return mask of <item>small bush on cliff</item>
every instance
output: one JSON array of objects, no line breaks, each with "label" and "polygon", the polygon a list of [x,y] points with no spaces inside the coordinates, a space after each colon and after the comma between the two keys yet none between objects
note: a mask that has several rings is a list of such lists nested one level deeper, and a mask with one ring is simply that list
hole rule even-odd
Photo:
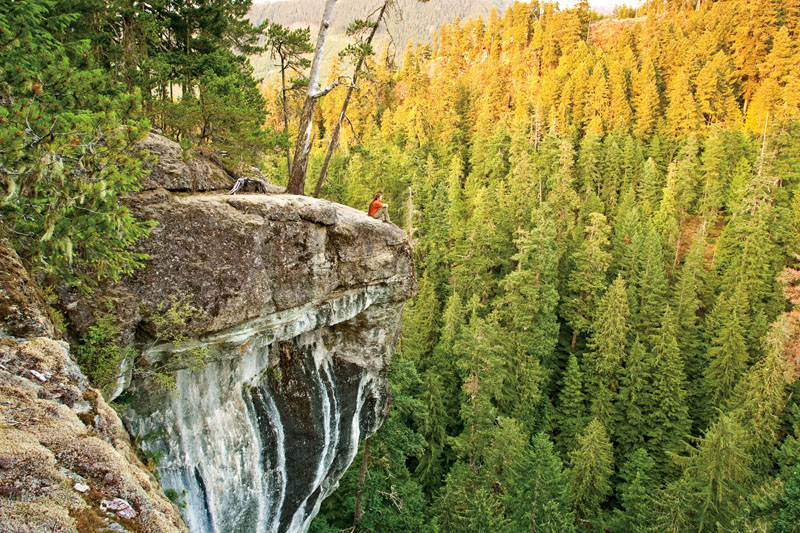
[{"label": "small bush on cliff", "polygon": [[119,345],[120,328],[117,323],[117,318],[109,308],[108,312],[96,316],[96,322],[81,339],[81,343],[75,349],[77,361],[83,371],[94,385],[100,389],[105,396],[109,393],[118,379],[122,375],[126,360],[132,360],[135,356],[135,350],[131,347],[123,347]]},{"label": "small bush on cliff", "polygon": [[175,373],[182,368],[198,370],[204,367],[209,354],[207,346],[181,346],[197,332],[191,326],[192,321],[202,314],[200,310],[185,301],[190,297],[182,295],[172,295],[165,304],[154,309],[142,304],[140,308],[153,336],[148,348],[164,345],[164,350],[170,353],[158,363],[150,365],[144,360],[139,361],[135,370],[137,375],[146,377],[160,389],[171,390],[175,388]]}]

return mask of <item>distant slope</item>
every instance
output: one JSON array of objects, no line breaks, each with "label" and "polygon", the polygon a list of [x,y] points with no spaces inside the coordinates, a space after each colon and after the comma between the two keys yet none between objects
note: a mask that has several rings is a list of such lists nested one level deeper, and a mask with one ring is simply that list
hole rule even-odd
[{"label": "distant slope", "polygon": [[[414,0],[398,0],[397,4],[399,8],[388,20],[389,33],[393,39],[395,49],[400,56],[408,42],[419,43],[431,42],[433,34],[441,25],[450,23],[457,17],[463,19],[480,16],[488,17],[494,7],[500,16],[512,4],[514,0],[432,0],[425,3]],[[292,27],[312,27],[312,42],[316,37],[316,31],[322,15],[323,3],[318,0],[282,0],[269,3],[257,3],[253,5],[250,14],[251,21],[256,24],[268,20]],[[381,5],[382,0],[339,0],[336,5],[333,24],[330,35],[330,47],[326,55],[329,59],[345,45],[347,40],[345,33],[347,25],[356,18],[363,18]],[[251,58],[257,78],[268,76],[271,69],[269,57]],[[383,26],[376,38],[377,49],[381,48],[390,39]]]}]

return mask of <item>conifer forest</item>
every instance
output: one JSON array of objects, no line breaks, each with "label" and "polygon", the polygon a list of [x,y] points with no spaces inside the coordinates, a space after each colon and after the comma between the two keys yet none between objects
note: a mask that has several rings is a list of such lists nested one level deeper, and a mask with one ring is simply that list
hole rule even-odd
[{"label": "conifer forest", "polygon": [[[800,532],[800,0],[651,0],[601,17],[584,0],[567,9],[550,2],[520,2],[475,19],[445,21],[426,42],[372,48],[369,37],[381,0],[370,19],[353,21],[349,45],[323,69],[321,85],[341,81],[313,109],[305,193],[365,210],[377,191],[382,191],[393,222],[409,233],[419,289],[404,311],[402,331],[390,370],[391,410],[381,429],[365,441],[335,493],[324,502],[310,532]],[[1,0],[0,13],[0,236],[9,240],[44,286],[69,283],[89,291],[98,278],[114,279],[134,271],[142,261],[128,246],[150,231],[147,222],[134,219],[117,199],[135,188],[144,170],[125,150],[153,127],[190,149],[214,153],[230,168],[258,167],[273,184],[288,184],[316,31],[246,21],[251,1]],[[254,79],[248,57],[268,58],[278,67],[264,81]],[[110,227],[125,238],[106,239]],[[422,14],[432,0],[412,6]]]}]

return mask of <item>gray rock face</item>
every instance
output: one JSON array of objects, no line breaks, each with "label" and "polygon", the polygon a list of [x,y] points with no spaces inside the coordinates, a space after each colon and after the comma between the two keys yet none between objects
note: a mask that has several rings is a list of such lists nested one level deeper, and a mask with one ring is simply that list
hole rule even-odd
[{"label": "gray rock face", "polygon": [[[142,359],[155,366],[199,345],[208,349],[212,360],[202,369],[183,368],[177,372],[175,392],[158,391],[148,379],[134,372],[126,387],[125,423],[143,451],[162,455],[157,467],[164,487],[184,495],[183,517],[192,532],[269,532],[304,531],[355,456],[359,441],[375,431],[385,418],[387,405],[385,375],[397,337],[403,304],[416,290],[410,247],[404,232],[353,209],[312,198],[283,195],[207,195],[178,198],[158,188],[131,199],[129,205],[138,216],[160,222],[140,248],[150,256],[145,269],[117,285],[103,287],[91,299],[73,307],[72,321],[80,328],[88,327],[93,311],[112,300],[125,337],[144,349]],[[176,296],[202,311],[186,328],[195,332],[180,344],[156,342],[145,309],[159,309]]]},{"label": "gray rock face", "polygon": [[169,190],[180,191],[199,191],[228,190],[233,186],[235,180],[228,175],[224,170],[202,155],[197,154],[192,157],[185,159],[181,145],[160,135],[150,134],[137,144],[138,150],[145,150],[157,158],[157,162],[147,161],[143,164],[144,168],[151,170],[151,173],[140,181],[141,189],[146,190],[162,187]]}]

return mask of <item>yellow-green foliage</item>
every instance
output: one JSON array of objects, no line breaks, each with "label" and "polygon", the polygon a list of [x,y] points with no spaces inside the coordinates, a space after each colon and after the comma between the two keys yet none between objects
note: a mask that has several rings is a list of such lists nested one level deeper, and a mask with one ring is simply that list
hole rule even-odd
[{"label": "yellow-green foliage", "polygon": [[207,346],[197,346],[185,348],[179,345],[189,340],[194,331],[191,325],[192,320],[200,316],[202,312],[185,301],[186,297],[173,295],[164,303],[155,309],[142,305],[141,310],[149,324],[154,337],[150,346],[166,344],[166,350],[170,351],[169,355],[158,364],[146,368],[142,366],[136,369],[137,374],[146,375],[159,388],[165,390],[171,390],[175,388],[175,372],[182,368],[190,368],[194,370],[198,370],[204,367],[209,354]]},{"label": "yellow-green foliage", "polygon": [[108,311],[95,317],[96,321],[81,338],[81,343],[76,347],[75,352],[78,363],[93,384],[106,394],[123,373],[124,361],[134,358],[136,351],[131,347],[122,347],[119,343],[120,329],[117,323],[117,318],[111,311],[111,306],[109,305]]}]

